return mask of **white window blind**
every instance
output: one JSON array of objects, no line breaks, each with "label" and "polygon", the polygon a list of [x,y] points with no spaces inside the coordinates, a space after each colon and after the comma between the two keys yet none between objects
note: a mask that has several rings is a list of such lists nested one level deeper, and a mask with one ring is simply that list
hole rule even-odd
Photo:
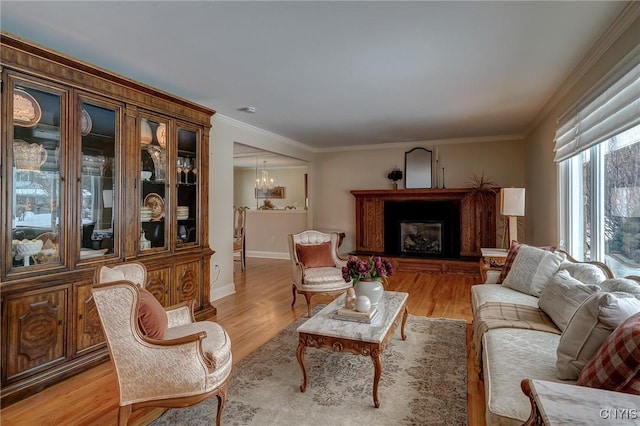
[{"label": "white window blind", "polygon": [[625,74],[592,101],[565,115],[565,119],[560,122],[555,135],[555,162],[563,161],[640,123],[640,58],[634,58],[635,65]]}]

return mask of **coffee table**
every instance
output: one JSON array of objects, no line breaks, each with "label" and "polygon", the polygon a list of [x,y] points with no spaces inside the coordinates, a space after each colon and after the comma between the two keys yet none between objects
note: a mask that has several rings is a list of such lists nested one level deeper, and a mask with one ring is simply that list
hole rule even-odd
[{"label": "coffee table", "polygon": [[305,347],[328,348],[335,352],[344,352],[371,357],[374,367],[373,398],[375,407],[379,409],[378,386],[382,370],[382,354],[398,325],[402,320],[401,333],[402,340],[406,340],[405,326],[408,315],[407,302],[409,293],[385,291],[382,298],[378,304],[379,315],[371,324],[335,319],[331,317],[336,310],[344,306],[345,294],[339,297],[308,320],[297,329],[299,336],[299,344],[297,348],[297,357],[303,376],[303,382],[299,389],[305,393],[307,385],[307,374],[304,359]]}]

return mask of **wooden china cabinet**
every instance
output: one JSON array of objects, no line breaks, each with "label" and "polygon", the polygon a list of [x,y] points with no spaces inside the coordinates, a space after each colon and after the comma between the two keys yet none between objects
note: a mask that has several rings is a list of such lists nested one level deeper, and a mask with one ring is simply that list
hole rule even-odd
[{"label": "wooden china cabinet", "polygon": [[98,266],[135,260],[143,262],[149,271],[148,289],[166,306],[194,299],[198,319],[216,314],[210,302],[210,258],[213,253],[208,242],[208,149],[212,110],[5,33],[0,33],[1,96],[0,203],[0,234],[3,249],[0,256],[1,340],[1,402],[3,407],[109,358],[91,291]]}]

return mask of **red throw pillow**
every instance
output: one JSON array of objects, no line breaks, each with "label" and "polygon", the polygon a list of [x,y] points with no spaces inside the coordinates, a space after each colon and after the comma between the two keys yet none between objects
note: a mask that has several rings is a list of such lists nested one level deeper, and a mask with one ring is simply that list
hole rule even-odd
[{"label": "red throw pillow", "polygon": [[168,319],[164,309],[160,303],[150,292],[143,288],[139,288],[138,324],[144,335],[156,339],[163,339],[168,327]]},{"label": "red throw pillow", "polygon": [[577,385],[622,392],[640,395],[640,312],[630,317],[617,327],[579,374]]},{"label": "red throw pillow", "polygon": [[521,244],[517,240],[513,240],[510,248],[507,254],[507,256],[499,277],[496,283],[500,284],[504,281],[513,264]]},{"label": "red throw pillow", "polygon": [[325,267],[336,267],[331,252],[331,242],[326,242],[324,243],[309,245],[296,244],[296,250],[299,260],[306,268]]}]

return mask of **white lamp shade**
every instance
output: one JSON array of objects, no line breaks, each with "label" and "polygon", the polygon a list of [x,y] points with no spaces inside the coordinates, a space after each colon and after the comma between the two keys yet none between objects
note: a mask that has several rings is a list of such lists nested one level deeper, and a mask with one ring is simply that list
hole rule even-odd
[{"label": "white lamp shade", "polygon": [[503,188],[500,193],[500,213],[505,216],[525,216],[525,188]]}]

